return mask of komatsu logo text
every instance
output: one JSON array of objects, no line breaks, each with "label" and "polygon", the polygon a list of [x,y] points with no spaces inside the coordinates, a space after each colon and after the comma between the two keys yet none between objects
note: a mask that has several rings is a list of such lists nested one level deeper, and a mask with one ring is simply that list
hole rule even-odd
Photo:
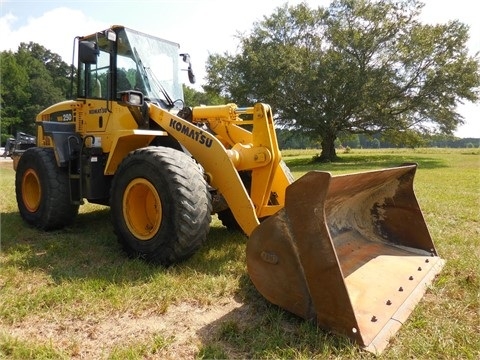
[{"label": "komatsu logo text", "polygon": [[170,123],[169,126],[179,132],[191,138],[196,141],[200,144],[204,145],[209,148],[212,146],[213,140],[208,138],[207,136],[203,134],[203,132],[196,129],[190,127],[179,122],[174,119],[170,119]]},{"label": "komatsu logo text", "polygon": [[107,113],[108,111],[108,109],[106,108],[98,108],[96,109],[91,109],[89,110],[89,114],[94,115],[94,114],[98,114]]}]

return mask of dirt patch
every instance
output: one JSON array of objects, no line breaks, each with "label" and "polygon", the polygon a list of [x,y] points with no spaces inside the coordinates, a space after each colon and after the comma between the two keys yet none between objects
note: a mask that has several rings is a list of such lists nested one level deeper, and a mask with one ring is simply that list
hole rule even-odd
[{"label": "dirt patch", "polygon": [[[204,307],[183,303],[169,307],[163,315],[139,314],[121,314],[100,320],[95,318],[88,319],[44,319],[36,317],[30,317],[21,322],[5,329],[10,335],[21,340],[47,344],[51,344],[54,348],[65,352],[75,359],[104,359],[115,349],[125,349],[128,345],[137,346],[144,344],[155,348],[147,350],[146,359],[192,359],[197,354],[202,343],[215,334],[223,319],[242,317],[246,310],[244,305],[232,299],[212,306]],[[158,343],[154,339],[162,339]]]}]

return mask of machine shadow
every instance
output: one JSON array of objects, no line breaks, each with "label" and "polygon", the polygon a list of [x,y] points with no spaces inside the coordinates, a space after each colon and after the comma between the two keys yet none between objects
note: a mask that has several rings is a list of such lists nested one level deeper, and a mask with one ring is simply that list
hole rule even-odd
[{"label": "machine shadow", "polygon": [[233,233],[222,227],[212,226],[206,242],[190,259],[167,268],[129,257],[118,242],[112,226],[110,209],[106,207],[102,209],[78,214],[73,224],[61,230],[43,231],[25,224],[18,212],[6,212],[1,214],[1,233],[0,249],[3,256],[3,266],[10,266],[28,270],[39,270],[48,274],[57,284],[66,279],[97,279],[110,283],[126,284],[147,281],[154,275],[174,269],[176,273],[195,271],[200,274],[215,275],[220,274],[233,262],[237,262],[237,269],[245,260],[246,236],[240,233]]},{"label": "machine shadow", "polygon": [[338,172],[358,172],[358,169],[369,170],[377,170],[383,168],[396,167],[406,163],[417,163],[419,169],[434,169],[447,167],[446,163],[440,159],[426,156],[421,157],[417,156],[411,157],[407,154],[387,154],[370,155],[350,155],[347,157],[340,157],[338,161],[326,163],[316,162],[311,158],[294,158],[284,157],[285,162],[291,171],[308,171],[313,170]]}]

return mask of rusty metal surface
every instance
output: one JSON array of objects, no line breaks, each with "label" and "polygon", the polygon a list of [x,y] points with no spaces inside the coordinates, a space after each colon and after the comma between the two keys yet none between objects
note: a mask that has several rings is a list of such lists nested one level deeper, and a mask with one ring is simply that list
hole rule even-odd
[{"label": "rusty metal surface", "polygon": [[287,188],[285,207],[265,221],[254,230],[247,244],[247,266],[250,277],[260,293],[271,302],[306,319],[315,319],[321,327],[346,335],[368,350],[380,353],[422,297],[426,287],[440,270],[444,262],[438,256],[412,189],[416,165],[410,165],[395,168],[335,177],[325,172],[309,172]]},{"label": "rusty metal surface", "polygon": [[416,170],[416,165],[408,165],[400,167],[332,177],[329,185],[328,194],[324,205],[327,224],[333,240],[344,231],[354,230],[370,241],[384,242],[411,247],[430,252],[436,252],[422,213],[413,190],[413,182]]},{"label": "rusty metal surface", "polygon": [[[443,261],[438,257],[418,256],[407,254],[401,255],[380,255],[369,261],[345,279],[347,287],[357,320],[363,344],[370,352],[381,353],[388,344],[389,340],[396,332],[408,317],[422,297],[427,287],[443,266]],[[384,253],[390,252],[386,248]]]}]

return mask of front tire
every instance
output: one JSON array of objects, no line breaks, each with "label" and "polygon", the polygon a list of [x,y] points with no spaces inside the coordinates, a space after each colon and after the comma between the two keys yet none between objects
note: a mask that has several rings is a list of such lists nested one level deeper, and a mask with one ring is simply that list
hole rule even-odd
[{"label": "front tire", "polygon": [[72,204],[70,200],[69,187],[69,179],[67,169],[58,167],[54,155],[53,149],[34,147],[25,151],[20,158],[16,171],[15,184],[16,197],[19,210],[21,217],[29,224],[43,230],[52,230],[59,229],[71,224],[78,213],[79,205]]},{"label": "front tire", "polygon": [[137,257],[166,266],[182,261],[193,255],[205,241],[210,227],[211,215],[211,201],[206,182],[201,169],[191,158],[182,152],[170,148],[160,147],[148,147],[131,152],[119,166],[113,180],[111,198],[111,207],[114,229],[119,241],[130,256]]}]

